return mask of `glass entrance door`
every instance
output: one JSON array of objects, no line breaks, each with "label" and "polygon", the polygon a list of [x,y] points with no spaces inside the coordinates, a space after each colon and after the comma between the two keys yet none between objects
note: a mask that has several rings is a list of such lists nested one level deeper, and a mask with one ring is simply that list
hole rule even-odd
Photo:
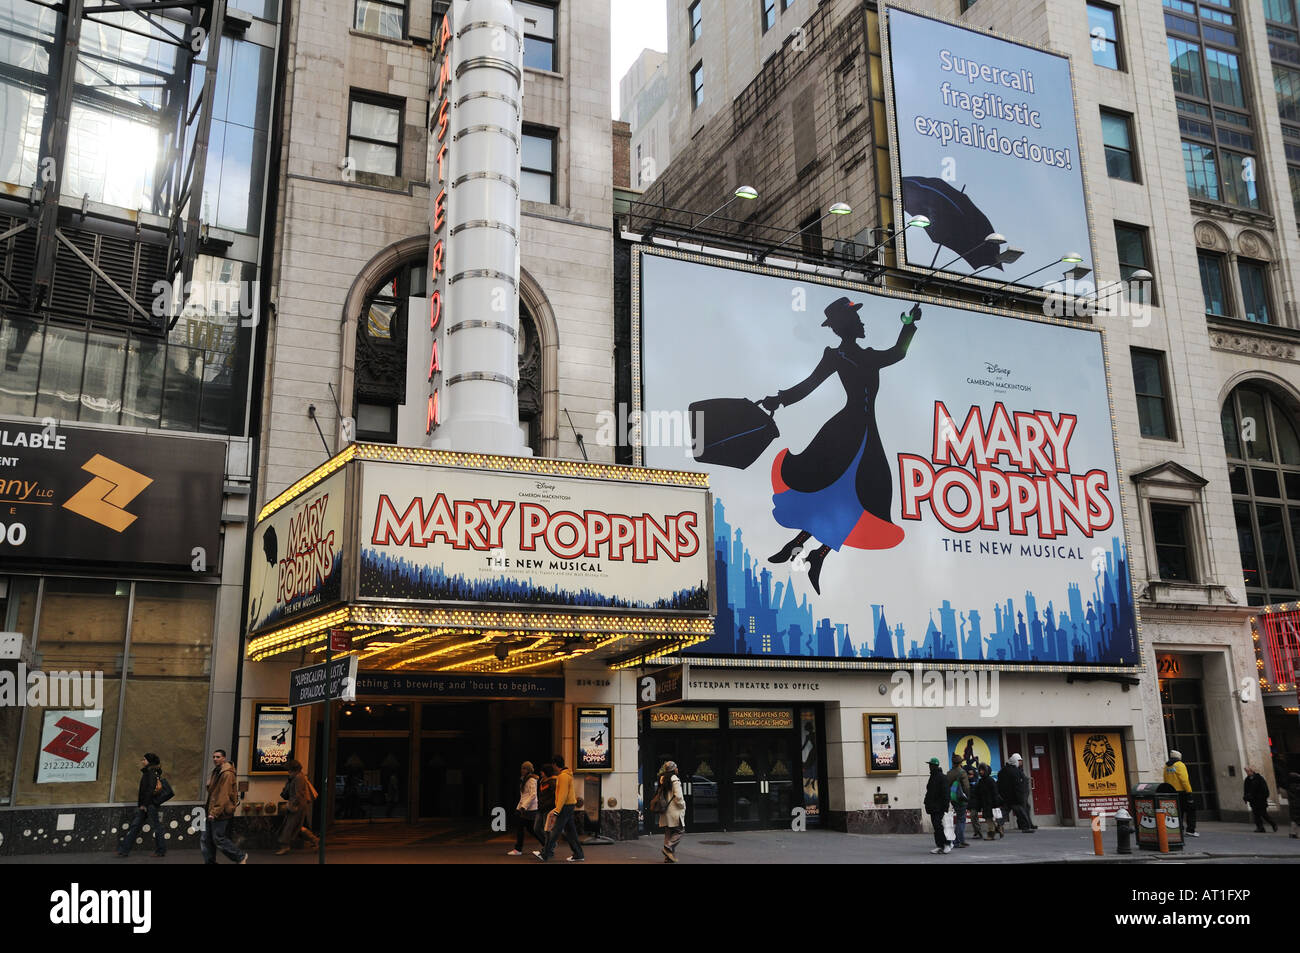
[{"label": "glass entrance door", "polygon": [[730,739],[730,755],[728,766],[729,789],[726,804],[730,816],[723,821],[729,829],[759,829],[779,826],[789,818],[794,790],[795,751],[793,739],[787,732],[757,731],[753,732],[732,732]]}]

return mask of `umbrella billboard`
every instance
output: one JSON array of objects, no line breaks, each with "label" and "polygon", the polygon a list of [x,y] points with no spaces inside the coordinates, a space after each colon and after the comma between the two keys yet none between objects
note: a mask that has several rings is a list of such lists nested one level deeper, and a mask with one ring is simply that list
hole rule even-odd
[{"label": "umbrella billboard", "polygon": [[852,659],[854,667],[924,660],[1063,670],[1132,670],[1141,664],[1102,331],[1097,328],[946,304],[935,298],[877,292],[819,277],[645,248],[634,257],[640,309],[632,327],[643,417],[679,413],[690,419],[691,433],[677,443],[643,439],[638,448],[646,465],[667,468],[691,466],[707,473],[713,496],[712,533],[706,544],[714,561],[717,609],[713,636],[688,652],[707,657]]},{"label": "umbrella billboard", "polygon": [[1093,269],[1093,256],[1069,59],[1063,56],[898,8],[888,8],[881,18],[887,59],[886,90],[890,119],[896,222],[902,223],[924,215],[930,226],[905,230],[900,261],[907,267],[946,272],[1000,284],[1037,289],[1060,283],[1065,272],[1073,268]]}]

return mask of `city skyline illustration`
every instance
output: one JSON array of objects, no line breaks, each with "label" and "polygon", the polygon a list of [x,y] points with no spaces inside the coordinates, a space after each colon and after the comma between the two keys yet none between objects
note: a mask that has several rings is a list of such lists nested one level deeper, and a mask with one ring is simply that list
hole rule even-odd
[{"label": "city skyline illustration", "polygon": [[871,607],[871,629],[866,632],[850,629],[850,623],[819,615],[806,592],[796,599],[792,580],[774,582],[773,573],[764,560],[754,558],[744,542],[743,528],[730,526],[721,497],[714,497],[714,545],[718,609],[713,637],[689,650],[689,654],[718,654],[1017,662],[1053,664],[1135,664],[1138,658],[1136,626],[1126,548],[1119,537],[1114,537],[1088,592],[1079,582],[1068,582],[1061,600],[1028,589],[1018,597],[1008,595],[984,606],[955,607],[948,598],[931,607],[923,633],[909,633],[903,621],[890,622],[887,599],[869,595],[863,604]]}]

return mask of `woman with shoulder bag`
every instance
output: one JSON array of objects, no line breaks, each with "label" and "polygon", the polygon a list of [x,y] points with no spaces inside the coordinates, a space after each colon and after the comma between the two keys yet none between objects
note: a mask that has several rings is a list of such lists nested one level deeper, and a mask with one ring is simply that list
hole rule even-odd
[{"label": "woman with shoulder bag", "polygon": [[662,849],[666,863],[677,863],[676,848],[685,832],[685,803],[682,786],[677,774],[677,764],[668,760],[660,769],[656,794],[651,803],[652,810],[658,812],[658,824],[665,828],[665,837]]},{"label": "woman with shoulder bag", "polygon": [[516,820],[516,841],[513,849],[507,852],[509,856],[521,856],[526,832],[530,833],[540,844],[544,844],[536,829],[536,823],[538,807],[538,777],[533,772],[533,766],[531,762],[526,761],[521,764],[521,772],[519,782],[520,797],[515,810]]},{"label": "woman with shoulder bag", "polygon": [[311,847],[316,847],[320,841],[304,824],[304,820],[310,815],[312,803],[315,797],[315,791],[303,772],[301,763],[296,760],[288,762],[289,777],[280,796],[288,802],[286,814],[278,838],[281,847],[274,853],[278,855],[289,854],[294,839],[301,833]]}]

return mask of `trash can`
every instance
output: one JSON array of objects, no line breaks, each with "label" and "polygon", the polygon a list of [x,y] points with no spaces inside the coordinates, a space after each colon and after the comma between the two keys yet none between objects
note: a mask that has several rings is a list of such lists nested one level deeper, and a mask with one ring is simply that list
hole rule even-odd
[{"label": "trash can", "polygon": [[1115,815],[1117,838],[1117,853],[1123,855],[1131,854],[1131,840],[1133,833],[1132,817],[1128,810],[1121,808]]},{"label": "trash can", "polygon": [[1157,811],[1163,810],[1165,814],[1167,838],[1170,851],[1182,850],[1184,846],[1181,800],[1177,791],[1170,785],[1164,782],[1148,782],[1135,785],[1132,795],[1132,813],[1136,821],[1136,836],[1139,849],[1144,850],[1159,851],[1159,844],[1157,830]]}]

